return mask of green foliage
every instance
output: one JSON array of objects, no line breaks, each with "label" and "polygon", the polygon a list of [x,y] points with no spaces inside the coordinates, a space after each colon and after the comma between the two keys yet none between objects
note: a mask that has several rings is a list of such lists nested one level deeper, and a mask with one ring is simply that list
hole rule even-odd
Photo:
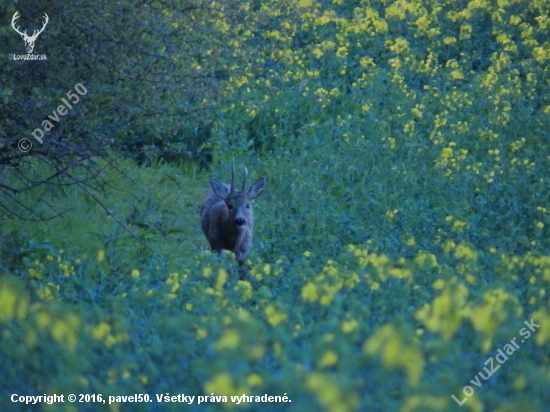
[{"label": "green foliage", "polygon": [[[154,1],[133,15],[120,13],[123,24],[134,25],[115,42],[126,54],[133,46],[140,50],[121,67],[110,50],[101,48],[104,61],[91,66],[102,74],[95,87],[103,91],[89,98],[109,100],[97,114],[87,113],[90,123],[117,118],[118,108],[128,113],[157,105],[164,117],[146,117],[116,132],[116,141],[137,146],[158,139],[171,143],[169,129],[201,134],[192,149],[212,156],[212,172],[195,174],[200,166],[154,161],[138,166],[125,160],[103,169],[108,186],[94,198],[79,187],[48,191],[34,207],[69,205],[63,218],[41,223],[4,221],[0,227],[0,369],[6,371],[0,403],[3,409],[14,407],[6,394],[83,393],[110,395],[150,394],[223,395],[288,395],[292,404],[225,404],[225,409],[359,411],[543,410],[550,401],[550,316],[547,292],[550,276],[548,194],[550,190],[548,135],[550,129],[548,4],[540,1],[326,2],[286,1],[238,3],[231,10],[213,2],[220,19],[209,28],[185,34],[198,42],[177,43],[169,23],[182,24],[178,13]],[[249,168],[252,180],[267,175],[267,191],[255,202],[254,240],[247,277],[240,281],[232,254],[212,255],[199,228],[198,209],[212,175],[227,182],[232,158]],[[193,55],[186,70],[208,67],[216,75],[200,82],[171,83],[175,89],[159,89],[162,70],[181,61],[180,51]],[[177,101],[195,90],[220,109],[205,115],[199,128],[181,119]],[[489,360],[515,338],[519,346],[489,379],[473,384]],[[138,75],[139,83],[105,83],[105,76],[118,76],[113,67]],[[109,410],[149,410],[152,405],[120,403]],[[185,406],[196,411],[221,410],[218,403]],[[527,339],[520,331],[531,320],[539,326]],[[119,3],[105,6],[107,17],[125,9]],[[165,403],[158,410],[181,410],[183,404]],[[166,67],[153,58],[152,53],[172,59]],[[473,386],[473,396],[463,393],[464,386]],[[223,51],[216,35],[225,36]],[[451,396],[467,401],[460,407]],[[104,27],[113,39],[116,29]],[[90,403],[78,409],[97,410]],[[72,410],[67,404],[52,408]],[[17,176],[6,174],[8,184]]]},{"label": "green foliage", "polygon": [[[35,27],[33,17],[48,13],[50,18],[47,28],[38,38],[34,53],[48,55],[48,60],[32,62],[12,58],[24,52],[22,39],[7,25],[0,33],[8,47],[3,64],[1,96],[5,102],[0,109],[3,121],[0,127],[0,164],[13,164],[21,155],[17,148],[17,140],[29,137],[35,148],[27,156],[45,155],[58,158],[66,145],[78,148],[77,153],[108,145],[141,162],[149,162],[159,157],[172,161],[192,160],[206,164],[211,155],[207,143],[214,112],[220,103],[215,100],[229,66],[238,63],[224,44],[232,39],[224,28],[235,16],[234,8],[238,7],[239,2],[212,8],[208,2],[143,2],[138,7],[131,1],[114,2],[104,1],[92,3],[81,1],[62,3],[49,1],[39,4],[1,5],[0,9],[7,17],[20,10],[22,27]],[[37,142],[30,134],[59,106],[60,100],[77,83],[82,83],[89,91],[53,129],[45,134],[44,143]]]}]

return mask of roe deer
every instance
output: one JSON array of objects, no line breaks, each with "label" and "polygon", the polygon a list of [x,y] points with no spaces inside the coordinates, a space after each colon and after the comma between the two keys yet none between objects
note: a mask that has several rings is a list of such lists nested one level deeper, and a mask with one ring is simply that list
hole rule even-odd
[{"label": "roe deer", "polygon": [[254,219],[252,204],[255,198],[261,195],[265,188],[266,182],[266,176],[262,177],[257,181],[246,191],[246,182],[248,171],[244,166],[244,176],[241,191],[235,189],[235,165],[233,159],[231,173],[231,184],[227,185],[214,178],[211,179],[211,187],[200,209],[202,229],[211,246],[212,250],[218,253],[223,249],[232,251],[240,267],[242,266],[252,245],[252,236]]}]

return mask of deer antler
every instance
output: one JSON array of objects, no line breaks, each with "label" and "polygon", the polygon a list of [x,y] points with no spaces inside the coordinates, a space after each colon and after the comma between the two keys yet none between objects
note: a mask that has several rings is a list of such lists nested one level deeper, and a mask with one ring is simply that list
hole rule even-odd
[{"label": "deer antler", "polygon": [[13,16],[11,23],[12,26],[15,31],[22,36],[26,36],[26,29],[24,33],[19,30],[17,26],[16,28],[16,21],[20,16],[18,11],[17,10]]},{"label": "deer antler", "polygon": [[246,182],[248,174],[248,171],[246,166],[243,166],[244,177],[243,178],[242,191],[245,192],[246,186]]},{"label": "deer antler", "polygon": [[39,34],[44,30],[48,23],[49,22],[49,18],[47,14],[45,12],[44,16],[45,20],[43,24],[43,26],[39,31],[35,29],[32,37],[34,38],[38,37]]},{"label": "deer antler", "polygon": [[16,25],[16,21],[20,16],[18,11],[17,10],[12,18],[12,22],[11,23],[14,30],[29,41],[35,41],[38,36],[45,28],[47,25],[49,21],[49,17],[45,12],[44,16],[45,20],[41,29],[37,30],[35,29],[32,36],[28,36],[26,33],[26,30],[22,33]]},{"label": "deer antler", "polygon": [[34,30],[33,34],[34,35],[30,36],[30,40],[36,40],[36,39],[40,33],[44,30],[49,20],[49,18],[47,14],[46,13],[44,14],[45,20],[43,26],[40,30]]},{"label": "deer antler", "polygon": [[230,193],[234,193],[235,192],[234,179],[235,171],[235,167],[234,158],[232,158],[232,162],[231,177]]}]

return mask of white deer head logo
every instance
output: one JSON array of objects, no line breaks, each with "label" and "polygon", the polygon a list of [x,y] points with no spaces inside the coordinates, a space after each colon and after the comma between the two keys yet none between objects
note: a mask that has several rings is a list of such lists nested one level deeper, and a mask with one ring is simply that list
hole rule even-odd
[{"label": "white deer head logo", "polygon": [[17,10],[13,16],[11,24],[13,28],[17,33],[21,35],[21,36],[25,42],[25,47],[28,54],[32,53],[37,38],[40,34],[45,28],[49,20],[48,16],[45,12],[44,16],[45,20],[41,29],[39,30],[34,30],[33,35],[29,37],[26,33],[26,30],[22,33],[16,25],[16,21],[20,16]]}]

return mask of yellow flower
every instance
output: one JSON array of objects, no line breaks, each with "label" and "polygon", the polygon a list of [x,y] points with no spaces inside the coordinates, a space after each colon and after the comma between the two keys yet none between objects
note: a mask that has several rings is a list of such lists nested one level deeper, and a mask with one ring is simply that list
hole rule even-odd
[{"label": "yellow flower", "polygon": [[[547,60],[550,59],[550,50],[548,50],[543,47],[535,47],[532,52],[533,56],[538,62],[543,63]],[[532,72],[528,74],[532,75]]]},{"label": "yellow flower", "polygon": [[412,109],[411,108],[411,112],[415,117],[419,118],[421,118],[423,117],[423,113],[417,108],[416,107]]},{"label": "yellow flower", "polygon": [[395,17],[402,20],[405,19],[405,9],[401,4],[397,2],[386,8],[386,16],[389,17]]},{"label": "yellow flower", "polygon": [[140,276],[140,274],[139,270],[135,269],[133,269],[131,274],[133,278],[136,278]]},{"label": "yellow flower", "polygon": [[42,299],[46,301],[49,301],[54,299],[54,292],[55,290],[59,291],[61,286],[48,282],[46,286],[42,289],[36,292],[38,296]]},{"label": "yellow flower", "polygon": [[[404,403],[399,410],[401,412],[410,412],[428,410],[444,410],[448,409],[448,402],[446,397],[442,396],[438,397],[425,395],[412,395],[407,397]],[[472,412],[477,409],[471,408]]]},{"label": "yellow flower", "polygon": [[447,253],[452,249],[456,247],[456,245],[454,241],[450,240],[444,244],[443,250],[446,254]]},{"label": "yellow flower", "polygon": [[259,374],[255,373],[251,373],[247,378],[247,384],[251,387],[258,387],[263,385],[263,381],[262,377]]},{"label": "yellow flower", "polygon": [[381,356],[383,364],[389,368],[394,369],[398,368],[405,370],[410,387],[414,387],[418,385],[423,371],[424,361],[421,351],[411,342],[406,342],[397,330],[391,325],[384,325],[370,338],[364,343],[363,348],[364,352],[370,355],[377,354]]},{"label": "yellow flower", "polygon": [[235,383],[233,378],[229,374],[225,372],[221,372],[216,375],[212,379],[205,383],[204,388],[205,393],[209,394],[213,393],[217,395],[230,396],[239,396],[246,392],[246,388],[238,387]]},{"label": "yellow flower", "polygon": [[59,269],[62,270],[65,276],[69,276],[73,274],[74,274],[74,267],[66,263],[60,263],[59,265]]},{"label": "yellow flower", "polygon": [[535,342],[539,347],[543,345],[550,340],[550,312],[546,309],[540,308],[530,316],[534,319],[535,323],[540,324],[540,329],[537,330],[536,335]]},{"label": "yellow flower", "polygon": [[430,24],[430,19],[425,16],[421,16],[421,17],[417,19],[416,24],[418,28],[422,31],[426,30],[427,28]]},{"label": "yellow flower", "polygon": [[464,310],[468,294],[468,290],[463,284],[449,283],[444,289],[440,295],[435,298],[432,304],[424,304],[415,314],[416,319],[423,323],[429,331],[441,333],[443,339],[447,341],[451,338],[459,327],[465,314]]},{"label": "yellow flower", "polygon": [[50,332],[52,336],[57,343],[63,342],[68,346],[71,351],[73,351],[78,343],[77,330],[80,324],[80,319],[76,315],[72,314],[68,314],[65,318],[55,320],[51,327]]},{"label": "yellow flower", "polygon": [[252,296],[252,288],[251,284],[247,281],[243,281],[239,280],[234,288],[234,291],[238,292],[244,300],[249,300]]},{"label": "yellow flower", "polygon": [[275,308],[274,306],[270,305],[266,307],[264,311],[267,318],[269,324],[273,326],[276,326],[287,319],[287,315],[283,313],[278,312]]},{"label": "yellow flower", "polygon": [[27,291],[15,280],[6,277],[0,280],[0,323],[10,321],[13,319],[23,320],[27,316],[30,300]]},{"label": "yellow flower", "polygon": [[359,62],[360,66],[364,68],[370,65],[374,67],[375,66],[374,61],[372,58],[368,57],[362,57]]},{"label": "yellow flower", "polygon": [[399,58],[391,58],[393,59],[389,59],[388,61],[393,68],[395,69],[399,69],[401,66],[401,62]]},{"label": "yellow flower", "polygon": [[367,19],[371,20],[375,20],[378,19],[379,15],[378,11],[374,9],[370,8],[367,8],[366,11],[366,15]]},{"label": "yellow flower", "polygon": [[388,211],[387,210],[386,215],[389,221],[391,221],[395,216],[399,212],[398,209],[394,209],[393,211]]},{"label": "yellow flower", "polygon": [[464,244],[461,244],[456,247],[455,252],[455,257],[460,258],[458,259],[473,260],[473,261],[477,260],[477,254],[475,250]]},{"label": "yellow flower", "polygon": [[346,58],[348,56],[348,52],[346,47],[341,47],[337,49],[336,56],[339,58]]},{"label": "yellow flower", "polygon": [[404,38],[401,37],[396,39],[391,49],[392,50],[398,53],[400,53],[404,51],[409,49],[409,45],[408,41]]},{"label": "yellow flower", "polygon": [[453,224],[452,229],[458,231],[462,231],[464,228],[469,226],[467,222],[458,220],[455,220]]},{"label": "yellow flower", "polygon": [[314,21],[317,26],[322,26],[330,22],[330,18],[328,16],[324,15]]},{"label": "yellow flower", "polygon": [[511,16],[510,19],[510,24],[515,25],[519,25],[517,24],[521,23],[521,17],[517,16]]},{"label": "yellow flower", "polygon": [[208,332],[206,329],[199,327],[197,327],[196,330],[196,338],[197,340],[201,340],[208,336]]},{"label": "yellow flower", "polygon": [[414,261],[420,266],[427,265],[432,268],[437,266],[437,260],[435,255],[428,252],[419,252],[419,254],[415,257]]},{"label": "yellow flower", "polygon": [[445,285],[445,281],[441,279],[437,279],[433,284],[433,288],[437,290],[441,290],[443,289]]},{"label": "yellow flower", "polygon": [[351,320],[343,322],[341,328],[344,333],[350,333],[357,329],[357,328],[359,325],[359,324],[355,319],[351,319]]},{"label": "yellow flower", "polygon": [[303,287],[302,288],[301,292],[301,296],[304,301],[309,301],[313,302],[317,300],[319,296],[316,285],[310,282]]},{"label": "yellow flower", "polygon": [[516,311],[515,315],[518,316],[522,314],[522,308],[519,306],[518,299],[501,288],[497,288],[484,293],[483,297],[484,303],[479,305],[469,305],[468,309],[465,313],[470,319],[475,329],[483,334],[482,349],[485,352],[489,350],[492,344],[492,338],[498,330],[502,322],[506,321],[507,315],[506,307],[515,307]]},{"label": "yellow flower", "polygon": [[360,401],[358,395],[352,392],[344,392],[337,383],[321,373],[317,372],[313,372],[306,378],[305,385],[306,390],[315,394],[319,403],[323,406],[325,411],[332,412],[349,412],[357,410]]},{"label": "yellow flower", "polygon": [[402,278],[406,278],[412,276],[412,272],[410,269],[404,268],[391,268],[389,271],[390,276],[401,279]]},{"label": "yellow flower", "polygon": [[218,271],[218,279],[217,277],[215,288],[218,290],[222,289],[227,279],[227,273],[224,269],[220,268]]},{"label": "yellow flower", "polygon": [[110,333],[111,329],[110,325],[105,322],[102,322],[99,324],[91,330],[91,334],[94,339],[97,340],[101,340],[106,337]]},{"label": "yellow flower", "polygon": [[387,23],[383,20],[377,20],[374,22],[374,26],[377,33],[384,33],[388,31],[388,27]]},{"label": "yellow flower", "polygon": [[442,150],[442,154],[443,158],[448,158],[452,156],[453,152],[453,150],[451,148],[447,147]]},{"label": "yellow flower", "polygon": [[461,70],[453,70],[451,73],[451,75],[452,79],[457,80],[463,79],[464,78],[463,74]]},{"label": "yellow flower", "polygon": [[445,112],[441,114],[437,114],[435,118],[435,127],[438,128],[445,125],[447,122],[447,120],[445,116],[448,113],[446,112]]},{"label": "yellow flower", "polygon": [[319,360],[317,364],[318,367],[321,368],[334,366],[338,361],[338,357],[337,353],[331,350],[325,352],[321,358]]},{"label": "yellow flower", "polygon": [[317,57],[315,58],[319,59],[324,55],[323,51],[322,51],[318,48],[316,48],[312,50],[312,53]]},{"label": "yellow flower", "polygon": [[241,340],[240,335],[234,330],[230,329],[225,332],[214,344],[214,350],[219,351],[226,349],[235,349],[240,344]]},{"label": "yellow flower", "polygon": [[30,268],[29,271],[29,275],[30,273],[31,277],[38,279],[42,279],[42,276],[41,271],[38,270],[33,268]]}]

